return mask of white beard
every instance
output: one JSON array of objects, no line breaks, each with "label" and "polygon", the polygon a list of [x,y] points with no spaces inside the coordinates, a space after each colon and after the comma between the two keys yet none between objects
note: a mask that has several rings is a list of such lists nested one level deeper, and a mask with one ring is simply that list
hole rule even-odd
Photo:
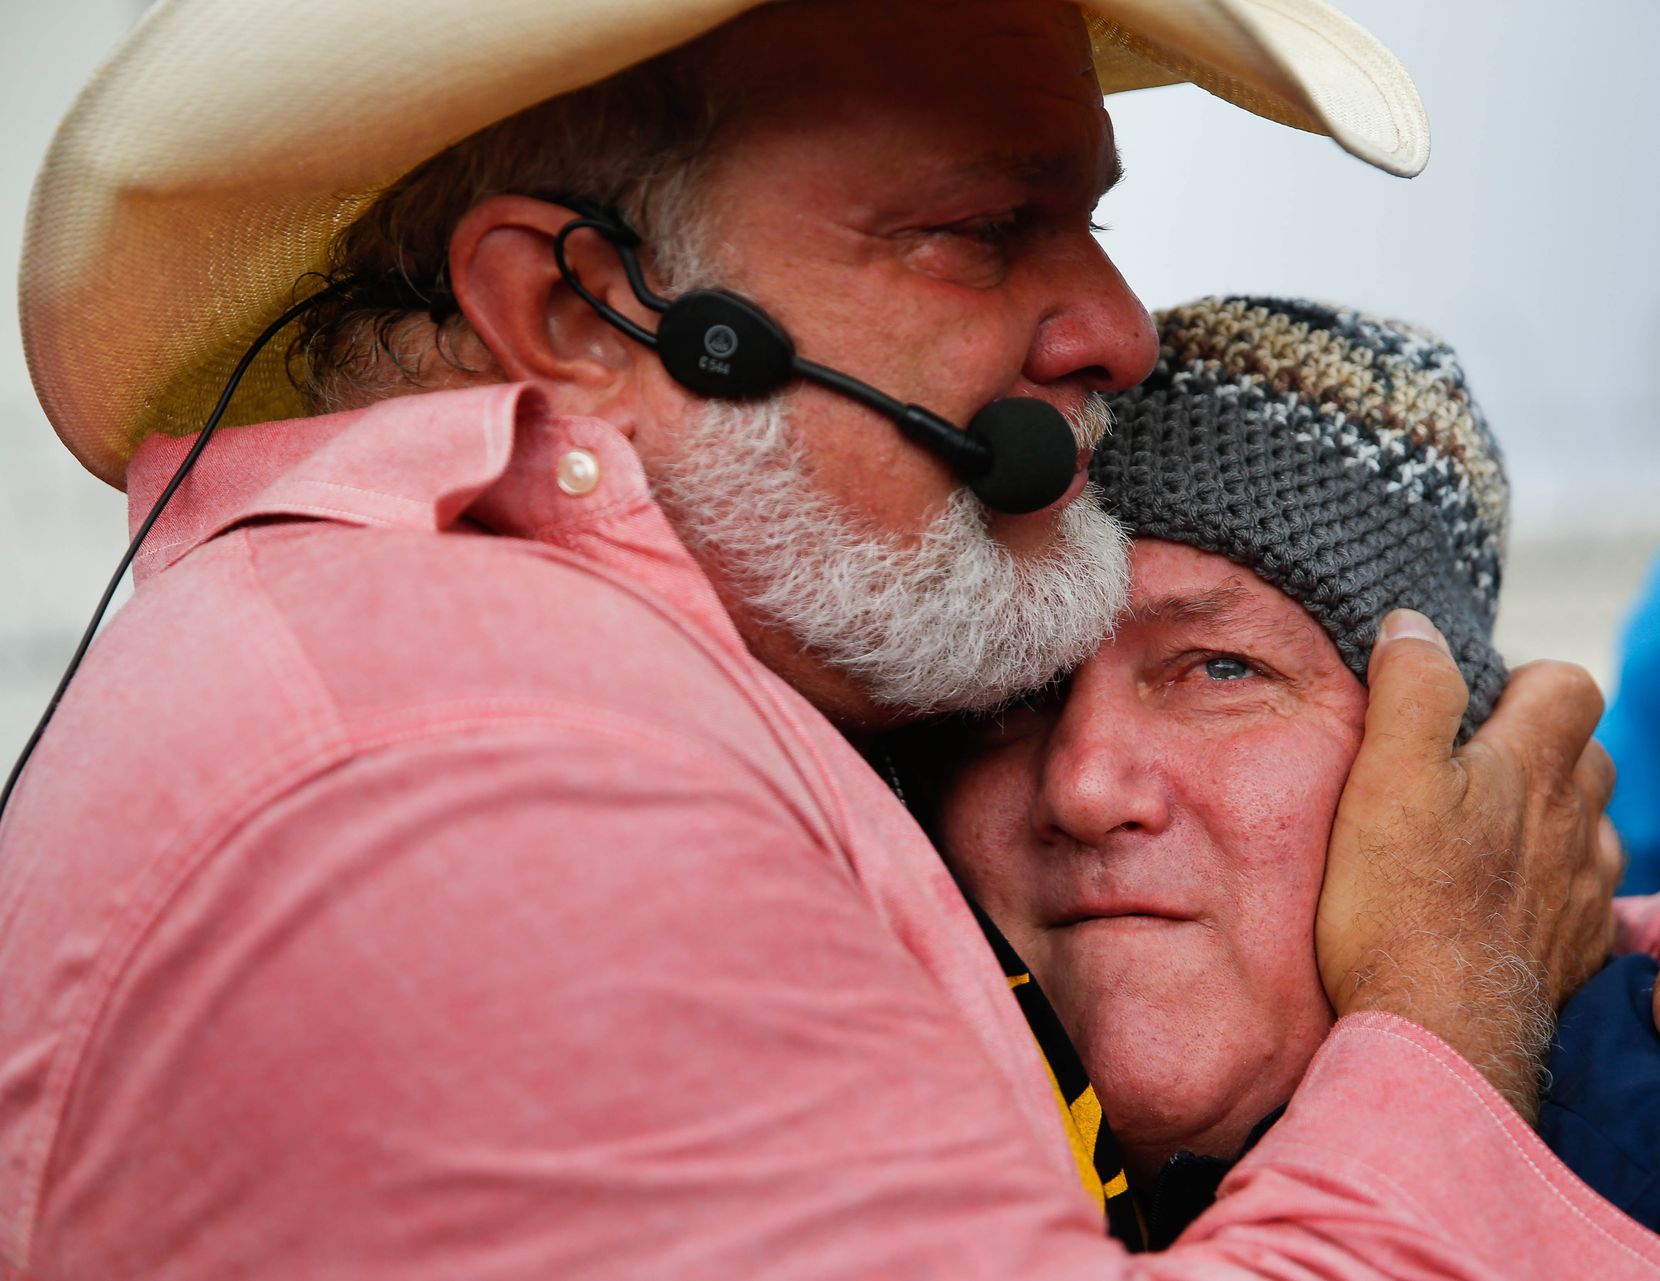
[{"label": "white beard", "polygon": [[[988,533],[984,508],[967,490],[959,490],[914,543],[874,529],[817,492],[789,426],[789,395],[749,404],[713,401],[688,417],[674,459],[653,481],[655,493],[687,547],[718,567],[726,595],[764,624],[781,628],[832,667],[853,677],[877,704],[920,714],[987,708],[1049,681],[1089,657],[1111,631],[1128,595],[1128,539],[1104,509],[1093,486],[1061,512],[1056,543],[1042,556],[1018,556]],[[1108,424],[1105,406],[1094,402],[1072,422],[1079,439],[1093,443]]]}]

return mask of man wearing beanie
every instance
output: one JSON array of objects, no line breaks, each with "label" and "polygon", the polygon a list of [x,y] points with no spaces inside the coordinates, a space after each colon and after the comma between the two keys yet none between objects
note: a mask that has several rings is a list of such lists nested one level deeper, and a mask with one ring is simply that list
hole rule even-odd
[{"label": "man wearing beanie", "polygon": [[[1316,896],[1337,798],[1362,735],[1369,656],[1382,618],[1403,606],[1427,614],[1448,640],[1471,693],[1459,738],[1466,740],[1489,718],[1507,677],[1491,635],[1502,575],[1509,494],[1498,448],[1450,347],[1418,328],[1308,301],[1208,297],[1160,315],[1161,360],[1143,385],[1110,398],[1115,426],[1093,456],[1098,498],[1133,538],[1131,603],[1124,623],[1069,681],[964,728],[969,754],[940,792],[935,823],[948,861],[987,916],[1041,1044],[1064,1080],[1074,1044],[1097,1107],[1111,1120],[1155,1248],[1167,1247],[1214,1199],[1220,1183],[1279,1118],[1332,1024],[1314,949]],[[1657,965],[1646,955],[1611,964],[1570,1003],[1553,1049],[1539,1132],[1562,1163],[1643,1224],[1660,1227],[1654,1140],[1660,1136],[1660,1058],[1650,1005]],[[1067,1038],[1055,1039],[1041,993],[1050,993]],[[1531,1034],[1549,1037],[1552,1011],[1538,1003]],[[1456,957],[1456,923],[1441,930]]]},{"label": "man wearing beanie", "polygon": [[[1481,735],[1482,769],[1453,754],[1463,681],[1420,615],[1397,616],[1374,661],[1369,733],[1332,847],[1318,951],[1339,1020],[1292,1111],[1260,1145],[1254,1177],[1165,1258],[1145,1259],[1121,1170],[1080,1196],[1052,1086],[992,955],[936,852],[860,753],[879,729],[997,702],[1085,659],[1122,606],[1120,537],[1105,512],[1077,500],[1103,422],[1093,393],[1131,388],[1155,363],[1153,324],[1090,228],[1120,166],[1103,92],[1188,81],[1403,175],[1428,160],[1418,95],[1388,50],[1320,0],[478,0],[463,5],[160,0],[96,74],[55,136],[30,203],[20,323],[40,402],[68,449],[132,504],[135,596],[93,642],[0,815],[0,1278],[385,1279],[1026,1277],[1532,1275],[1660,1269],[1660,1249],[1526,1146],[1537,1099],[1537,1048],[1518,1034],[1534,1007],[1483,954],[1502,940],[1556,1003],[1600,962],[1617,853],[1598,838],[1607,763],[1586,745],[1597,699],[1583,673],[1523,672]],[[1464,918],[1475,964],[1453,968],[1426,928]]]}]

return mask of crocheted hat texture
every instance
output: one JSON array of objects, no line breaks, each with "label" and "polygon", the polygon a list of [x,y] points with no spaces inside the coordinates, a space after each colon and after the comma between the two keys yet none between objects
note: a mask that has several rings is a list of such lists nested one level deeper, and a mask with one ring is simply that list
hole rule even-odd
[{"label": "crocheted hat texture", "polygon": [[1187,544],[1243,564],[1305,608],[1329,634],[1346,664],[1363,682],[1379,624],[1388,610],[1407,606],[1428,615],[1444,633],[1472,693],[1460,741],[1488,717],[1508,676],[1491,640],[1503,565],[1509,491],[1499,451],[1451,348],[1425,330],[1319,304],[1270,298],[1207,298],[1160,313],[1161,357],[1144,384],[1109,398],[1117,424],[1098,449],[1091,470],[1109,508],[1131,533]]}]

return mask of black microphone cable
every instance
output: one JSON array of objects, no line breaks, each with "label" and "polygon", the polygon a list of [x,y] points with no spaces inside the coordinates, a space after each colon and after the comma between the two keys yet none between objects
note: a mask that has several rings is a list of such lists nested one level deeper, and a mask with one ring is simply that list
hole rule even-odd
[{"label": "black microphone cable", "polygon": [[11,770],[0,794],[0,820],[24,769],[52,719],[70,683],[79,668],[121,582],[154,524],[199,458],[219,424],[243,376],[263,348],[285,327],[327,298],[340,293],[354,282],[349,277],[332,283],[289,308],[266,327],[241,356],[195,442],[159,496],[129,544],[106,587],[68,665],[40,719]]}]

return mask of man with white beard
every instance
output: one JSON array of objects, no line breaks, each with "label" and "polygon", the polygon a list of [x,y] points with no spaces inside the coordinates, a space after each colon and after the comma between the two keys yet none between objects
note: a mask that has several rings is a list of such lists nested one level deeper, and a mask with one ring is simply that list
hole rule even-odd
[{"label": "man with white beard", "polygon": [[[1386,50],[1314,1],[811,0],[753,7],[741,0],[479,0],[462,7],[162,2],[96,76],[59,132],[36,188],[23,270],[23,325],[37,391],[66,445],[130,496],[136,524],[184,477],[139,551],[135,597],[95,645],[11,798],[0,845],[0,1275],[37,1278],[1042,1277],[1648,1275],[1655,1245],[1528,1145],[1538,1066],[1515,1034],[1523,998],[1482,960],[1500,942],[1555,999],[1602,957],[1617,851],[1598,840],[1607,762],[1585,747],[1597,699],[1584,676],[1546,667],[1514,682],[1503,723],[1456,757],[1443,711],[1460,678],[1421,618],[1395,617],[1374,665],[1371,718],[1333,841],[1318,948],[1340,1019],[1288,1114],[1174,1251],[1135,1259],[1136,1217],[1105,1128],[1093,1137],[1099,1180],[1082,1195],[1050,1079],[969,910],[926,840],[849,741],[931,710],[994,701],[1093,648],[1122,590],[1112,527],[1077,516],[1095,393],[1137,383],[1155,359],[1152,324],[1092,235],[1091,212],[1119,173],[1101,90],[1190,79],[1406,174],[1428,154],[1417,96]],[[703,395],[754,349],[782,353],[779,403],[711,410]],[[1471,920],[1466,971],[1442,974],[1421,936],[1453,912]],[[188,452],[237,361],[251,361],[225,433]],[[296,346],[250,353],[322,275]],[[709,301],[725,319],[670,337],[707,282],[752,298]]]}]

